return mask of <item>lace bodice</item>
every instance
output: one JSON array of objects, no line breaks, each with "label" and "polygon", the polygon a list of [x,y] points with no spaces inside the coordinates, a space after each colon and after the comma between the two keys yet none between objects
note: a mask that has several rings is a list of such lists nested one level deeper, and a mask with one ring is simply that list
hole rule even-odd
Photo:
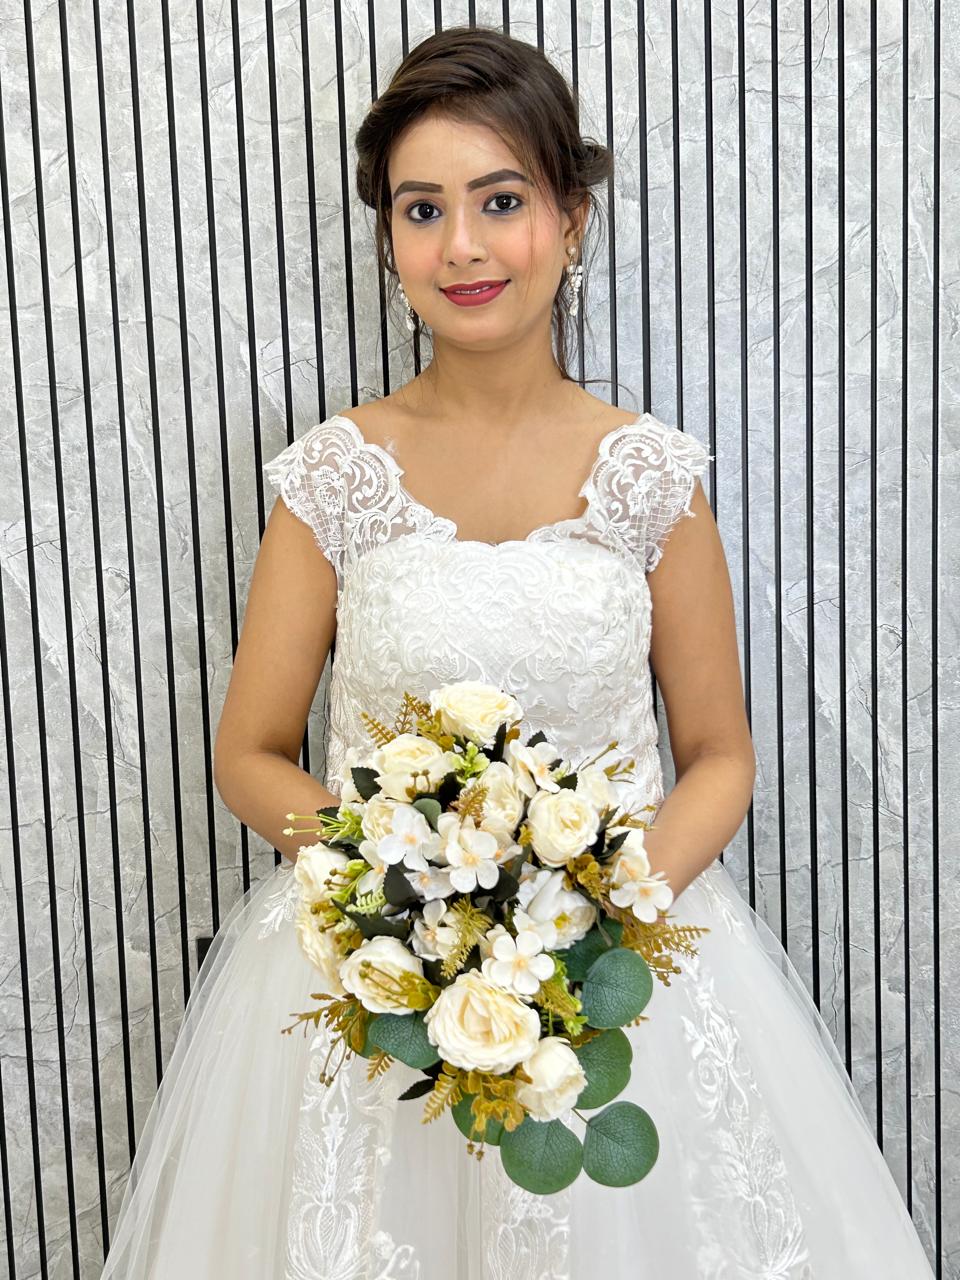
[{"label": "lace bodice", "polygon": [[335,569],[338,587],[336,644],[331,678],[325,785],[336,793],[347,747],[372,747],[361,712],[392,722],[405,690],[424,697],[434,685],[468,679],[493,683],[515,695],[525,710],[522,737],[541,729],[574,764],[617,740],[616,754],[635,758],[635,781],[643,802],[659,805],[663,797],[648,661],[651,635],[651,599],[645,575],[658,565],[668,534],[680,518],[689,516],[695,480],[711,457],[696,439],[644,413],[604,435],[579,494],[587,503],[582,515],[535,528],[526,538],[495,543],[461,539],[454,521],[437,515],[405,490],[403,469],[386,449],[367,441],[351,418],[338,413],[310,428],[263,468],[290,510],[309,525],[320,548]]}]

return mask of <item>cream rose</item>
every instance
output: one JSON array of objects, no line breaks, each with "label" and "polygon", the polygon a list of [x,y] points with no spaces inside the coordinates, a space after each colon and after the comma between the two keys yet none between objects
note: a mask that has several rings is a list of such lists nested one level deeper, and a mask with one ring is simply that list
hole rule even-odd
[{"label": "cream rose", "polygon": [[540,1035],[540,1019],[537,1010],[488,980],[476,969],[462,971],[453,983],[444,988],[425,1016],[428,1037],[445,1060],[456,1066],[502,1074],[532,1054]]},{"label": "cream rose", "polygon": [[569,788],[560,788],[556,791],[542,791],[533,796],[529,804],[527,815],[535,853],[542,863],[555,867],[562,866],[570,859],[581,853],[595,842],[600,824],[599,814],[595,805],[578,792]]},{"label": "cream rose", "polygon": [[446,774],[453,772],[460,760],[459,754],[447,752],[430,739],[411,733],[401,733],[372,753],[371,766],[376,772],[378,783],[384,796],[406,803],[417,797],[409,792],[424,793],[435,789]]},{"label": "cream rose", "polygon": [[374,795],[365,803],[361,819],[361,828],[365,837],[376,842],[392,832],[393,815],[398,805],[399,801],[379,793]]},{"label": "cream rose", "polygon": [[523,712],[515,698],[495,686],[476,681],[461,681],[439,687],[430,693],[430,707],[432,712],[440,712],[441,725],[446,732],[467,738],[482,747],[492,745],[501,723],[519,721]]},{"label": "cream rose", "polygon": [[488,789],[484,800],[482,827],[512,835],[521,821],[525,800],[519,790],[513,769],[503,761],[495,761],[488,765],[481,777],[482,784]]},{"label": "cream rose", "polygon": [[346,990],[357,996],[364,1008],[374,1013],[408,1013],[413,1011],[391,993],[390,984],[380,977],[378,973],[370,973],[365,977],[361,972],[361,964],[366,960],[391,978],[398,978],[404,971],[423,976],[423,963],[396,938],[384,935],[379,935],[366,940],[343,960],[340,967],[340,978]]},{"label": "cream rose", "polygon": [[522,1062],[523,1070],[532,1078],[532,1083],[520,1080],[516,1086],[516,1097],[535,1121],[555,1120],[574,1104],[588,1081],[577,1056],[567,1041],[557,1036],[545,1036],[538,1044],[531,1056]]},{"label": "cream rose", "polygon": [[336,930],[319,928],[307,902],[300,902],[295,914],[294,923],[301,948],[309,960],[321,974],[325,993],[338,996],[346,994],[338,973],[341,957],[336,941]]},{"label": "cream rose", "polygon": [[323,842],[301,847],[294,865],[294,877],[300,886],[302,899],[308,903],[325,900],[329,897],[330,887],[326,882],[333,872],[341,870],[347,865],[349,858],[340,852],[331,850]]}]

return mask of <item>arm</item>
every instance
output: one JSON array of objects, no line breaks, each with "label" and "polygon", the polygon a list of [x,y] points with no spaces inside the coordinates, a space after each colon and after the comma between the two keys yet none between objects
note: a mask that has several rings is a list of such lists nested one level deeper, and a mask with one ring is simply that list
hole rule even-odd
[{"label": "arm", "polygon": [[325,665],[336,628],[337,576],[331,563],[321,551],[309,526],[296,517],[278,498],[271,513],[255,563],[241,633],[214,745],[214,782],[223,801],[238,818],[293,862],[301,845],[317,843],[318,834],[282,835],[284,827],[310,825],[305,821],[289,822],[286,813],[312,814],[316,809],[340,803],[338,798],[297,764],[308,716]]},{"label": "arm", "polygon": [[698,480],[689,506],[696,519],[678,519],[660,562],[647,579],[653,603],[651,661],[664,702],[677,781],[644,838],[652,871],[663,870],[676,897],[715,859],[739,829],[751,803],[756,769],[755,753],[745,709],[729,573],[714,517]]}]

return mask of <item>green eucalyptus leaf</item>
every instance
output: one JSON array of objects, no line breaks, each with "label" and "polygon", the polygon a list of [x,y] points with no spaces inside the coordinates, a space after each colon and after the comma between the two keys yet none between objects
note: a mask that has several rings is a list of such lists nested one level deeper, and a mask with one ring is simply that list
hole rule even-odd
[{"label": "green eucalyptus leaf", "polygon": [[590,1109],[604,1106],[620,1093],[629,1081],[631,1073],[632,1049],[629,1039],[619,1027],[606,1030],[580,1046],[573,1047],[587,1078],[587,1083],[576,1100],[577,1108]]},{"label": "green eucalyptus leaf", "polygon": [[583,1170],[593,1180],[606,1186],[626,1186],[636,1183],[646,1176],[655,1164],[659,1153],[659,1138],[655,1125],[647,1112],[637,1105],[627,1101],[620,1101],[612,1104],[588,1121],[583,1144]]},{"label": "green eucalyptus leaf", "polygon": [[527,1116],[517,1129],[504,1131],[499,1145],[503,1169],[514,1183],[535,1194],[545,1195],[555,1193],[573,1182],[581,1170],[583,1159],[583,1146],[577,1135],[559,1120],[539,1122]]},{"label": "green eucalyptus leaf", "polygon": [[566,966],[568,978],[574,982],[582,982],[594,961],[606,951],[619,944],[622,936],[622,923],[612,919],[604,919],[602,928],[613,941],[608,942],[598,925],[594,925],[587,934],[562,952]]},{"label": "green eucalyptus leaf", "polygon": [[420,1010],[406,1014],[383,1013],[375,1016],[370,1023],[368,1035],[369,1042],[410,1066],[416,1068],[424,1068],[440,1060],[436,1049],[429,1040],[423,1014]]},{"label": "green eucalyptus leaf", "polygon": [[581,993],[582,1011],[589,1025],[598,1028],[619,1027],[631,1022],[641,1013],[652,995],[653,979],[649,968],[643,958],[635,951],[621,946],[606,951],[593,962],[584,980]]}]

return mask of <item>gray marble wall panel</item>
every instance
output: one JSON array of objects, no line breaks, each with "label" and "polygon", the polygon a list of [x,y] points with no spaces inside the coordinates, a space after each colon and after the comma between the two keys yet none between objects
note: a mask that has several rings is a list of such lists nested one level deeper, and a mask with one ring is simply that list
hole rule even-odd
[{"label": "gray marble wall panel", "polygon": [[[98,1275],[136,1143],[197,974],[199,943],[278,856],[227,813],[211,782],[211,749],[267,505],[259,465],[318,418],[399,386],[426,360],[393,312],[383,335],[370,218],[353,193],[353,131],[407,48],[440,26],[476,21],[543,45],[579,91],[584,129],[614,148],[618,172],[606,198],[608,241],[590,258],[584,376],[610,379],[609,399],[683,425],[716,453],[708,485],[730,562],[759,770],[752,810],[724,859],[743,892],[783,943],[828,1022],[939,1275],[960,1277],[960,1005],[949,977],[960,965],[958,894],[958,470],[958,63],[960,3],[741,6],[692,4],[378,3],[344,0],[116,5],[0,0],[0,374],[6,411],[0,419],[0,632],[4,785],[0,790],[0,1231],[11,1277]],[[321,770],[326,675],[310,719],[303,766]]]}]

